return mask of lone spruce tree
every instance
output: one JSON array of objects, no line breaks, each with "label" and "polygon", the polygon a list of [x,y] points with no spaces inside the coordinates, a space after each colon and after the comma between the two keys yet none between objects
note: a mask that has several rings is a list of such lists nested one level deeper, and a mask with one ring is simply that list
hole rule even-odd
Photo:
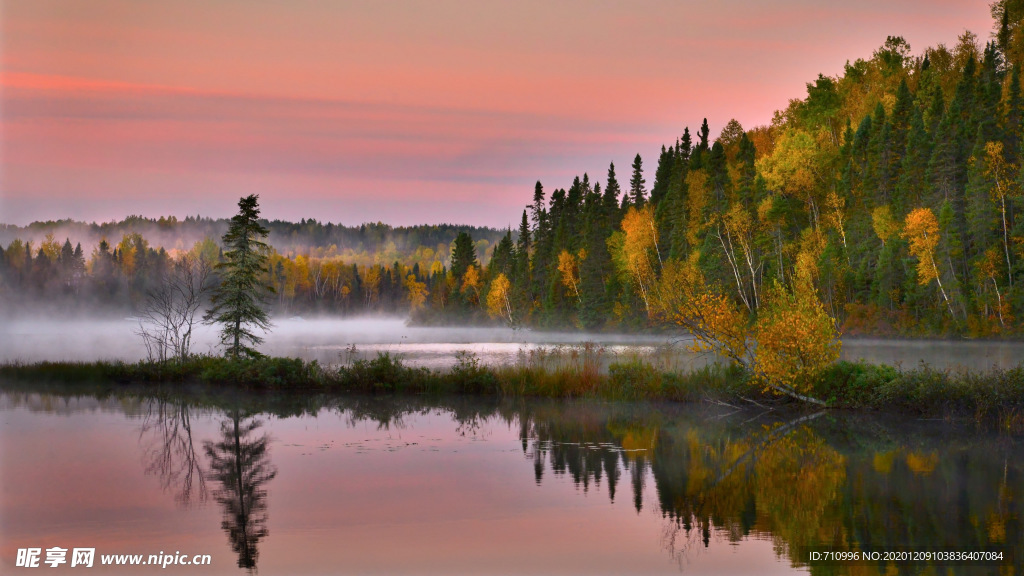
[{"label": "lone spruce tree", "polygon": [[257,328],[267,331],[271,326],[265,307],[267,294],[274,292],[273,287],[265,283],[264,276],[267,272],[268,246],[263,240],[269,231],[259,223],[258,195],[250,195],[239,200],[239,213],[232,218],[229,228],[223,238],[225,248],[224,259],[216,265],[216,269],[221,275],[222,280],[212,296],[212,307],[204,317],[205,322],[222,324],[221,344],[226,347],[226,355],[233,358],[244,356],[258,356],[258,352],[246,344],[256,346],[263,340],[252,332]]}]

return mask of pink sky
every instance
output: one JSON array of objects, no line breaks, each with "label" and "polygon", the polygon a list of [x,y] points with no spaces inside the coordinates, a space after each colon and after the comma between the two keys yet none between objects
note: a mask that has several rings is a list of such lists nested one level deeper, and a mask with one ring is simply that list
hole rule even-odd
[{"label": "pink sky", "polygon": [[987,39],[992,28],[987,3],[979,0],[865,0],[855,4],[801,0],[574,2],[375,2],[184,0],[175,2],[0,0],[0,224],[64,218],[110,221],[130,214],[231,216],[240,196],[258,192],[265,217],[290,220],[306,217],[352,225],[367,221],[403,224],[452,222],[514,227],[539,178],[548,190],[569,185],[577,173],[603,181],[609,161],[615,161],[622,181],[636,152],[644,156],[650,186],[658,148],[707,117],[714,136],[731,117],[747,128],[765,123],[819,73],[837,75],[847,60],[866,58],[890,35],[903,35],[916,53],[941,42],[951,46],[966,28]]}]

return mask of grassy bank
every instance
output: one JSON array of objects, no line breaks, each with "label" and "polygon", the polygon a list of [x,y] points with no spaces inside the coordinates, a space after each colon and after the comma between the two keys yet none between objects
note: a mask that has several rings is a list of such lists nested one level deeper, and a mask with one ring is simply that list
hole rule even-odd
[{"label": "grassy bank", "polygon": [[[597,398],[611,400],[661,400],[685,402],[703,401],[768,406],[794,402],[759,390],[739,368],[717,364],[686,371],[666,370],[640,357],[612,363],[602,371],[598,354],[585,348],[554,363],[548,358],[499,366],[485,366],[470,354],[462,353],[449,371],[407,366],[400,357],[384,353],[372,359],[358,359],[336,367],[298,359],[267,357],[249,360],[231,360],[223,357],[197,356],[175,363],[73,362],[10,363],[0,366],[0,377],[19,380],[112,383],[195,383],[251,389],[362,393],[367,394],[468,394],[560,398]],[[863,363],[837,362],[823,374],[810,394],[834,408],[896,411],[920,417],[966,417],[993,422],[1003,429],[1024,430],[1024,366],[1008,370],[994,369],[986,372],[944,371],[923,367],[907,371]]]},{"label": "grassy bank", "polygon": [[485,366],[473,355],[460,353],[452,369],[440,370],[405,365],[400,356],[383,353],[372,359],[357,359],[338,366],[327,366],[292,358],[267,357],[239,360],[210,356],[194,356],[184,361],[163,363],[147,362],[128,363],[118,361],[11,363],[0,365],[0,378],[40,381],[111,383],[198,383],[251,389],[347,392],[370,394],[473,394],[559,398],[590,397],[612,400],[669,400],[689,402],[707,398],[724,399],[750,392],[743,372],[737,368],[714,365],[687,372],[665,371],[640,358],[612,363],[602,371],[599,353],[585,348],[563,356],[544,356],[514,365]]}]

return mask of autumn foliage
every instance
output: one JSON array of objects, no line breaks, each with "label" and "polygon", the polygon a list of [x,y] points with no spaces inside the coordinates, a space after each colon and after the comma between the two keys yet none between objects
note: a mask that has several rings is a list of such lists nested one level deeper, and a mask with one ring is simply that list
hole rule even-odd
[{"label": "autumn foliage", "polygon": [[723,291],[708,285],[697,264],[697,254],[684,263],[671,262],[665,266],[659,293],[667,296],[660,300],[660,312],[665,319],[687,329],[694,339],[693,350],[715,353],[745,367],[766,390],[808,399],[806,395],[822,371],[839,359],[840,341],[834,319],[827,313],[814,287],[810,274],[806,269],[794,275],[793,286],[787,287],[776,281],[764,293],[763,303],[754,316]]},{"label": "autumn foliage", "polygon": [[753,328],[753,337],[757,344],[753,367],[754,374],[766,387],[786,391],[808,392],[824,369],[839,359],[840,343],[834,321],[825,310],[808,277],[796,279],[792,288],[786,288],[776,282],[767,292],[766,303],[759,311],[758,319]]},{"label": "autumn foliage", "polygon": [[501,318],[510,325],[514,324],[514,320],[509,296],[511,284],[505,274],[500,274],[492,283],[486,299],[488,314],[492,317],[497,318]]}]

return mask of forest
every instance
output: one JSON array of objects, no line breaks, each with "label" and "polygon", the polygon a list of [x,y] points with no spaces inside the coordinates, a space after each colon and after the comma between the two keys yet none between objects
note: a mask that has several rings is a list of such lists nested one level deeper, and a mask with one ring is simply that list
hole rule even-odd
[{"label": "forest", "polygon": [[[767,317],[764,336],[784,325],[786,310],[803,310],[847,335],[1018,337],[1024,330],[1024,175],[1021,168],[1024,133],[1020,70],[1024,60],[1024,0],[1000,0],[992,5],[993,29],[987,40],[966,31],[950,47],[940,44],[915,54],[903,37],[890,37],[868,58],[848,62],[837,77],[821,75],[807,84],[806,94],[778,110],[769,124],[748,129],[731,119],[715,139],[706,123],[663,146],[655,163],[637,156],[621,172],[611,163],[602,180],[585,173],[566,187],[551,189],[538,181],[514,231],[450,225],[394,228],[378,223],[352,228],[308,219],[298,223],[267,221],[271,251],[265,281],[274,288],[271,305],[275,315],[398,313],[424,324],[484,322],[543,328],[574,327],[589,330],[637,330],[673,326],[710,333],[727,349],[731,333]],[[226,220],[135,217],[103,225],[64,221],[0,227],[0,299],[9,310],[41,302],[63,311],[103,309],[127,313],[137,309],[179,261],[215,263],[223,255],[219,242]]]}]

